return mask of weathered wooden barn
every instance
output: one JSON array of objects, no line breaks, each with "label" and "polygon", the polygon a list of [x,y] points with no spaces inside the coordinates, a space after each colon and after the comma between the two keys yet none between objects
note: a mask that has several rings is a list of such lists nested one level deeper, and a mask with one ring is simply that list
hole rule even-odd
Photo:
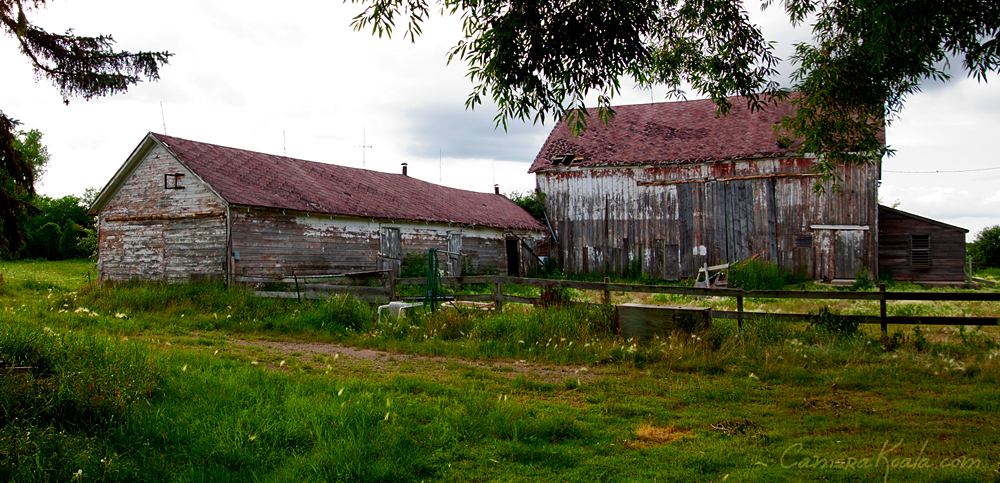
[{"label": "weathered wooden barn", "polygon": [[814,279],[853,279],[859,270],[875,277],[877,265],[877,189],[880,165],[840,167],[840,190],[814,191],[816,158],[797,155],[797,146],[779,137],[774,128],[792,108],[786,103],[761,112],[749,112],[744,101],[734,97],[732,110],[727,117],[719,117],[711,100],[615,106],[616,116],[608,125],[598,121],[595,111],[585,133],[574,137],[565,120],[555,127],[528,171],[536,174],[537,188],[545,195],[544,204],[556,243],[554,254],[567,272],[605,271],[618,273],[639,268],[645,273],[665,280],[696,276],[699,267],[743,260],[757,254],[790,270],[803,270]]},{"label": "weathered wooden barn", "polygon": [[892,274],[892,279],[932,284],[947,284],[964,283],[966,279],[966,229],[881,205],[879,205],[879,229],[878,242],[880,274]]},{"label": "weathered wooden barn", "polygon": [[142,279],[178,282],[208,278],[230,280],[236,275],[256,277],[345,273],[398,267],[403,254],[437,248],[441,253],[441,266],[449,271],[518,273],[530,261],[526,250],[546,235],[544,226],[504,196],[443,187],[406,176],[300,160],[148,133],[96,199],[88,212],[97,217],[99,274],[102,280]]}]

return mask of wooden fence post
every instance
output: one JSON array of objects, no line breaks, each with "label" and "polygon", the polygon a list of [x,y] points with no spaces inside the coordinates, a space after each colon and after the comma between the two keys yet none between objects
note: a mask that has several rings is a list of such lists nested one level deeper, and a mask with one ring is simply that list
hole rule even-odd
[{"label": "wooden fence post", "polygon": [[494,299],[495,311],[502,312],[503,308],[502,293],[502,284],[499,277],[494,278]]},{"label": "wooden fence post", "polygon": [[297,276],[293,270],[293,276],[295,283],[296,291],[296,295],[299,303],[300,301],[301,303],[301,294],[299,286],[299,284]]},{"label": "wooden fence post", "polygon": [[605,276],[604,280],[605,286],[603,296],[603,302],[605,306],[611,306],[611,298],[610,291],[606,285],[610,283],[610,278]]},{"label": "wooden fence post", "polygon": [[884,282],[879,284],[879,289],[881,294],[880,301],[880,319],[881,331],[883,336],[887,336],[887,312],[886,295],[885,297],[886,290],[886,286]]},{"label": "wooden fence post", "polygon": [[742,289],[737,295],[737,317],[738,329],[742,330],[743,320],[744,315],[743,314],[743,294]]},{"label": "wooden fence post", "polygon": [[391,301],[396,300],[395,279],[394,271],[390,270],[387,275],[387,282],[386,282],[388,293],[388,300]]}]

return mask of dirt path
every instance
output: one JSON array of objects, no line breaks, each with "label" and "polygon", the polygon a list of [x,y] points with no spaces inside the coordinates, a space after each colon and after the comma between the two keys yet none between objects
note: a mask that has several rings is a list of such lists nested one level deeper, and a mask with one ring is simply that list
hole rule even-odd
[{"label": "dirt path", "polygon": [[530,363],[525,361],[491,360],[470,360],[448,357],[427,356],[359,348],[328,343],[251,340],[229,340],[230,344],[241,347],[253,347],[260,348],[283,359],[295,358],[304,363],[308,363],[316,356],[337,357],[338,361],[363,365],[370,364],[373,371],[377,371],[383,374],[400,374],[414,372],[414,365],[422,375],[430,372],[443,373],[448,369],[454,370],[454,364],[475,368],[491,370],[497,374],[513,378],[522,375],[532,380],[557,383],[573,379],[588,381],[604,376],[605,371],[585,366],[566,366]]}]

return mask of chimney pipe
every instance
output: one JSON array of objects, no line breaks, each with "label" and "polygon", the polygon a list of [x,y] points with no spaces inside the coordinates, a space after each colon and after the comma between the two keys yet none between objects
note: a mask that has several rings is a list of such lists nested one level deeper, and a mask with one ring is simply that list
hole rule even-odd
[{"label": "chimney pipe", "polygon": [[407,163],[401,163],[402,167],[402,173],[404,176],[408,176],[407,171]]},{"label": "chimney pipe", "polygon": [[499,195],[500,194],[499,185],[497,184],[494,185],[495,193],[495,194]]}]

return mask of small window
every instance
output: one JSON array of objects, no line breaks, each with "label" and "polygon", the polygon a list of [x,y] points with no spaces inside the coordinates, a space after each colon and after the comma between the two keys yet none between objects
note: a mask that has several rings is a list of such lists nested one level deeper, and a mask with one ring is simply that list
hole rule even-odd
[{"label": "small window", "polygon": [[180,179],[185,175],[182,173],[169,173],[164,175],[164,189],[185,189],[180,183]]},{"label": "small window", "polygon": [[795,237],[795,248],[808,248],[812,247],[813,239],[811,235],[800,235]]},{"label": "small window", "polygon": [[930,246],[930,235],[911,235],[911,266],[927,266],[931,265]]}]

